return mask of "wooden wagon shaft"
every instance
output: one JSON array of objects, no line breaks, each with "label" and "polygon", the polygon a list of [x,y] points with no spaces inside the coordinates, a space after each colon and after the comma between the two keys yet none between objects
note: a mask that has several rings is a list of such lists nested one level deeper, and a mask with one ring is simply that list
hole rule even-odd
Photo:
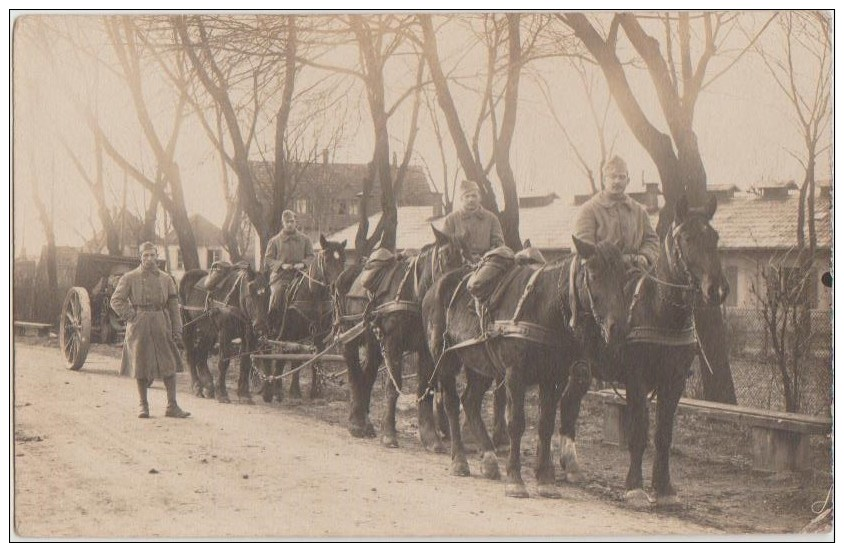
[{"label": "wooden wagon shaft", "polygon": [[[315,357],[311,354],[276,353],[271,354],[255,354],[251,355],[251,359],[270,360],[283,360],[291,362],[308,361]],[[342,362],[345,360],[342,355],[326,354],[318,357],[318,361],[338,362]]]},{"label": "wooden wagon shaft", "polygon": [[312,353],[316,352],[315,347],[311,345],[287,341],[280,341],[267,339],[266,342],[271,345],[279,347],[289,353]]}]

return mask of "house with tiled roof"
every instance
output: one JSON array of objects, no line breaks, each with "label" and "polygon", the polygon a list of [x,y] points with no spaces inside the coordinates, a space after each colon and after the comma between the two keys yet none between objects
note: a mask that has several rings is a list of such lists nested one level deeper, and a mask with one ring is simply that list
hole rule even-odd
[{"label": "house with tiled roof", "polygon": [[[194,234],[201,269],[208,269],[217,260],[230,260],[229,255],[224,243],[222,229],[200,214],[195,214],[189,217],[190,224]],[[165,261],[167,270],[178,280],[183,276],[185,270],[177,233],[171,229],[159,243],[159,253]]]},{"label": "house with tiled roof", "polygon": [[[363,180],[370,174],[368,165],[364,163],[341,163],[329,161],[328,152],[323,152],[322,162],[291,165],[291,173],[289,207],[296,212],[299,229],[316,242],[321,234],[328,235],[357,223],[361,202]],[[441,202],[441,194],[434,190],[422,167],[409,164],[401,190],[396,194],[397,206],[435,206]],[[260,201],[270,202],[273,194],[273,162],[250,161]],[[373,189],[368,200],[368,209],[373,213],[380,212],[381,191],[378,183],[373,183]],[[395,178],[398,168],[394,154],[391,174]]]},{"label": "house with tiled roof", "polygon": [[[725,304],[729,307],[756,307],[758,302],[751,288],[760,284],[761,272],[775,260],[781,259],[780,265],[789,265],[793,260],[798,212],[796,186],[785,183],[758,186],[749,192],[740,191],[735,185],[712,185],[709,190],[720,200],[712,225],[720,232],[719,246],[724,269],[733,290]],[[592,195],[576,195],[568,198],[520,199],[520,232],[522,239],[529,239],[550,261],[570,253],[575,221],[581,206]],[[822,286],[820,277],[829,270],[832,244],[830,191],[819,187],[815,212],[818,252],[816,268],[809,288],[813,305],[819,308],[829,309],[831,302],[831,290]],[[441,228],[445,219],[431,207],[414,206],[398,208],[397,249],[418,248],[433,241],[431,225]],[[646,184],[644,191],[630,190],[629,194],[648,209],[652,224],[656,226],[662,199],[656,184]],[[353,251],[357,226],[353,225],[330,237],[335,241],[345,241]],[[376,224],[381,214],[375,214],[369,221]]]}]

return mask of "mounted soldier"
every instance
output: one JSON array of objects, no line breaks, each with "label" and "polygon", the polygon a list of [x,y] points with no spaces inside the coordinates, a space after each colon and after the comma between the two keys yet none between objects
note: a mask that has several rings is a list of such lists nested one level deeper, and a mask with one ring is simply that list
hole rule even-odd
[{"label": "mounted soldier", "polygon": [[592,244],[607,241],[619,245],[622,251],[624,261],[628,269],[647,269],[653,266],[659,253],[659,239],[651,224],[645,208],[625,193],[630,179],[625,161],[617,156],[613,156],[604,167],[605,188],[585,203],[582,207],[575,223],[574,236]]},{"label": "mounted soldier", "polygon": [[479,260],[481,256],[491,250],[504,245],[504,240],[502,228],[496,215],[481,206],[480,189],[476,183],[465,179],[460,185],[461,209],[451,212],[445,219],[444,225],[442,230],[445,234],[464,238],[475,260]]},{"label": "mounted soldier", "polygon": [[271,292],[269,305],[270,313],[277,317],[284,314],[286,293],[299,272],[303,272],[315,256],[310,239],[297,230],[296,215],[292,210],[285,210],[282,214],[282,230],[269,241],[264,258],[264,269],[270,272],[270,288]]}]

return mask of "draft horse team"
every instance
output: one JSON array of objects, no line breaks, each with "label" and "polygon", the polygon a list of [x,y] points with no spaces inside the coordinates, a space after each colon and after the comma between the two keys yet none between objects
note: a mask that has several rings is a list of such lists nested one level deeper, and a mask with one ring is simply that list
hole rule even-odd
[{"label": "draft horse team", "polygon": [[[528,497],[521,473],[521,442],[526,425],[525,397],[528,387],[538,386],[538,448],[535,470],[539,496],[558,497],[551,443],[558,408],[560,412],[560,464],[569,482],[583,480],[575,445],[575,429],[581,401],[594,377],[620,384],[626,393],[630,427],[628,447],[630,459],[625,498],[635,503],[673,503],[677,498],[668,467],[675,413],[693,359],[699,350],[694,315],[696,304],[721,304],[728,292],[717,249],[718,235],[710,223],[718,205],[714,199],[702,208],[690,208],[684,196],[675,205],[673,220],[661,239],[654,233],[644,209],[623,193],[628,181],[625,163],[613,158],[605,170],[607,188],[585,204],[577,223],[572,254],[549,264],[534,248],[515,254],[497,241],[501,226],[469,205],[447,217],[445,232],[433,228],[434,240],[420,249],[397,254],[379,248],[367,260],[346,265],[345,244],[321,239],[318,253],[295,263],[283,260],[292,253],[282,245],[274,252],[276,268],[256,271],[247,264],[216,263],[208,274],[199,270],[186,273],[179,287],[188,364],[194,394],[227,402],[226,373],[231,359],[241,358],[237,392],[240,401],[250,402],[250,380],[259,382],[264,401],[280,400],[284,362],[251,360],[250,354],[267,351],[313,353],[337,344],[346,362],[350,392],[349,432],[356,437],[375,437],[376,429],[369,417],[373,385],[380,371],[385,375],[387,404],[379,428],[382,445],[397,448],[396,407],[400,395],[408,396],[417,404],[419,438],[429,451],[444,452],[449,441],[454,476],[470,474],[463,438],[468,430],[479,444],[481,474],[493,480],[501,477],[495,443],[509,444],[504,473],[506,496]],[[656,396],[655,456],[651,480],[653,495],[645,492],[641,461],[648,437],[648,406]],[[490,437],[482,417],[482,402],[487,390],[503,400],[495,408],[496,442]],[[415,354],[417,387],[403,391],[404,360],[407,353]],[[315,354],[311,359],[311,396],[317,395],[324,375]],[[206,361],[216,343],[220,352],[216,376],[210,372]],[[435,392],[440,394],[444,408],[441,421],[435,415]],[[290,394],[301,394],[296,370]],[[476,200],[468,184],[465,201]],[[462,396],[458,395],[458,379],[466,383]],[[465,413],[466,427],[460,427],[460,409]],[[295,240],[295,228],[284,235]]]}]

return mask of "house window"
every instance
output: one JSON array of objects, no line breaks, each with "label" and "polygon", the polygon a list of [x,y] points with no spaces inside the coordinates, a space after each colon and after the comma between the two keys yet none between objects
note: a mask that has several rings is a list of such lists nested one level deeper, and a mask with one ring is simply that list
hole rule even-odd
[{"label": "house window", "polygon": [[214,262],[219,261],[223,259],[222,249],[207,249],[207,267],[211,268],[210,267]]},{"label": "house window", "polygon": [[304,214],[308,213],[308,200],[305,198],[300,198],[295,200],[295,212],[298,214]]},{"label": "house window", "polygon": [[349,215],[356,216],[359,214],[359,207],[357,202],[350,202],[348,207],[349,213]]},{"label": "house window", "polygon": [[734,307],[738,305],[738,266],[725,266],[725,275],[730,288],[729,294],[723,304],[728,307]]},{"label": "house window", "polygon": [[176,251],[177,257],[177,264],[176,269],[179,270],[183,270],[184,266],[183,257],[181,249],[177,249]]}]

